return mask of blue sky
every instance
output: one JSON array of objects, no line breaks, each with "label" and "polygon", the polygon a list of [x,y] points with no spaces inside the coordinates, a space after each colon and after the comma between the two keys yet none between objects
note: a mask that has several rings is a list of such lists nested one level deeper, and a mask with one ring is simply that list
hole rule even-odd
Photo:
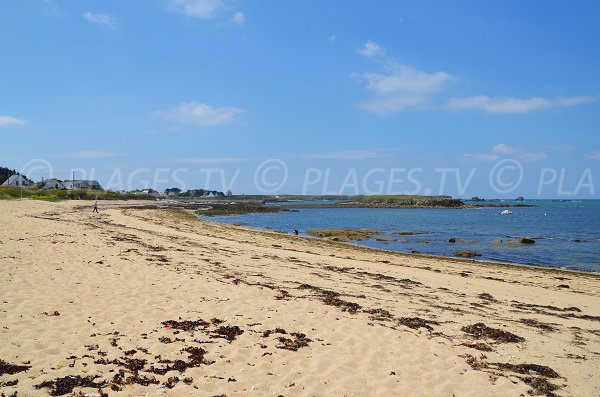
[{"label": "blue sky", "polygon": [[600,72],[600,5],[597,1],[454,2],[262,1],[197,0],[107,1],[24,0],[0,3],[0,164],[22,170],[35,180],[50,176],[66,178],[76,169],[76,176],[97,179],[111,189],[180,187],[225,190],[230,187],[235,193],[407,193],[497,197],[596,197],[600,189]]}]

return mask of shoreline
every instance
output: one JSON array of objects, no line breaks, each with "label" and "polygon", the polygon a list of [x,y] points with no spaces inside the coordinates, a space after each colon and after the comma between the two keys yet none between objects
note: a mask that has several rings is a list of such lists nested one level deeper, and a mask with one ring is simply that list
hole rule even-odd
[{"label": "shoreline", "polygon": [[527,393],[590,396],[600,393],[600,289],[600,277],[595,273],[402,253],[201,220],[190,209],[162,207],[155,202],[103,202],[99,214],[92,214],[88,202],[22,202],[0,202],[3,217],[0,289],[0,338],[8,342],[0,346],[0,359],[23,371],[0,375],[0,392],[47,396],[58,387],[57,379],[72,379],[76,384],[72,392],[102,392],[109,395],[228,396],[262,395],[315,396],[407,395],[516,396]]},{"label": "shoreline", "polygon": [[[577,273],[596,275],[600,280],[600,271],[572,269],[561,267],[555,267],[547,265],[542,265],[514,262],[464,258],[453,256],[430,254],[417,252],[410,253],[382,248],[377,248],[361,245],[357,240],[343,241],[335,241],[320,237],[307,235],[295,236],[288,232],[284,233],[269,229],[249,226],[218,222],[211,216],[198,215],[198,221],[217,224],[223,226],[264,233],[272,233],[278,236],[286,236],[293,239],[305,239],[308,241],[318,241],[335,244],[345,244],[349,246],[376,252],[384,252],[390,254],[397,254],[401,256],[410,258],[415,256],[432,259],[442,259],[450,261],[455,261],[468,264],[497,265],[532,268],[533,269],[542,269],[554,271]],[[351,229],[354,230],[362,230],[360,229]]]}]

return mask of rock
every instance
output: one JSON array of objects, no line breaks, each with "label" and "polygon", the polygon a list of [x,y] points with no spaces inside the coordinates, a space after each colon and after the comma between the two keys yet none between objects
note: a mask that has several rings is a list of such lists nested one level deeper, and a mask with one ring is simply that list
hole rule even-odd
[{"label": "rock", "polygon": [[454,243],[456,242],[456,238],[452,237],[454,238],[451,238],[447,241],[450,243]]},{"label": "rock", "polygon": [[481,256],[481,254],[477,252],[471,251],[464,250],[460,251],[456,251],[454,254],[455,256],[460,257],[474,257]]},{"label": "rock", "polygon": [[531,238],[525,237],[524,237],[520,239],[520,243],[523,244],[534,244],[535,242],[535,240]]},{"label": "rock", "polygon": [[485,201],[485,199],[477,197],[477,196],[473,197],[472,197],[470,201],[477,202]]},{"label": "rock", "polygon": [[520,196],[519,197],[514,200],[516,201],[525,201],[524,197]]}]

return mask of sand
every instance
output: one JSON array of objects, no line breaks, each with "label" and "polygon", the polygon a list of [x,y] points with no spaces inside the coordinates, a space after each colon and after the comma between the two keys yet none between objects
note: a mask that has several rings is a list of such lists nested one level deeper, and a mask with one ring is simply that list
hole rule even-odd
[{"label": "sand", "polygon": [[[69,391],[68,382],[79,383],[77,378],[67,378],[36,389],[36,385],[70,376],[88,377],[88,387],[76,387],[65,395],[182,396],[519,396],[557,386],[555,393],[562,396],[600,396],[600,277],[593,274],[409,255],[195,220],[189,213],[145,208],[137,203],[100,203],[100,214],[92,214],[89,202],[0,201],[0,359],[7,363],[26,366],[26,371],[0,375],[0,392],[22,396],[43,396]],[[467,333],[484,329],[479,323],[496,330],[484,335]]]}]

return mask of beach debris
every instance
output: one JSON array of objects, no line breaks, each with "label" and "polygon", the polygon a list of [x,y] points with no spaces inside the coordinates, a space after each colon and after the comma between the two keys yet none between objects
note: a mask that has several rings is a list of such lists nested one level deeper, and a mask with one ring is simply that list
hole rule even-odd
[{"label": "beach debris", "polygon": [[479,252],[465,250],[455,251],[454,255],[458,257],[475,257],[482,256]]},{"label": "beach debris", "polygon": [[497,301],[491,294],[487,293],[482,293],[478,295],[478,298],[484,300],[491,302],[497,302]]},{"label": "beach debris", "polygon": [[278,327],[272,330],[268,330],[264,331],[262,336],[265,337],[269,337],[271,334],[276,333],[283,334],[287,334],[287,331],[284,329]]},{"label": "beach debris", "polygon": [[289,333],[294,339],[283,337],[278,337],[279,344],[275,347],[282,349],[293,351],[297,351],[299,349],[303,347],[307,347],[309,343],[313,341],[306,337],[305,333]]},{"label": "beach debris", "polygon": [[12,375],[15,374],[22,372],[27,371],[32,367],[28,365],[23,365],[11,364],[1,359],[0,360],[0,376],[6,374]]},{"label": "beach debris", "polygon": [[76,375],[71,375],[60,378],[57,378],[53,380],[46,381],[34,386],[37,389],[46,388],[50,389],[50,396],[60,396],[72,393],[75,387],[79,387],[99,389],[106,386],[105,381],[95,382],[96,379],[101,377],[98,375],[83,377]]},{"label": "beach debris", "polygon": [[398,323],[412,329],[418,330],[420,328],[424,328],[432,332],[433,328],[431,325],[439,325],[439,323],[435,321],[430,320],[426,320],[418,317],[403,317],[398,319]]},{"label": "beach debris", "polygon": [[557,330],[557,328],[550,324],[541,322],[535,319],[526,319],[524,318],[519,320],[520,323],[527,325],[531,327],[537,328],[547,332],[553,332]]},{"label": "beach debris", "polygon": [[370,319],[374,321],[389,321],[393,319],[393,315],[388,311],[384,309],[378,308],[376,309],[367,309],[363,310],[363,312],[370,314]]},{"label": "beach debris", "polygon": [[224,338],[230,342],[234,340],[237,336],[241,335],[245,332],[238,327],[240,326],[220,326],[219,328],[211,332],[211,338]]},{"label": "beach debris", "polygon": [[478,339],[491,339],[499,343],[514,343],[523,342],[526,340],[521,337],[511,333],[507,331],[489,327],[483,323],[477,323],[472,325],[462,327],[461,330],[466,333]]},{"label": "beach debris", "polygon": [[291,296],[286,290],[279,290],[277,295],[275,297],[276,300],[290,300]]},{"label": "beach debris", "polygon": [[18,379],[13,379],[15,380],[12,380],[4,382],[0,382],[0,387],[10,387],[18,385],[19,381]]},{"label": "beach debris", "polygon": [[482,342],[465,341],[461,344],[464,346],[478,350],[482,351],[486,351],[488,352],[493,351],[492,347],[486,343]]},{"label": "beach debris", "polygon": [[463,356],[466,360],[467,364],[473,369],[490,373],[496,376],[503,376],[507,377],[512,376],[503,372],[506,371],[528,376],[521,376],[517,375],[515,376],[533,389],[529,391],[529,395],[544,395],[550,397],[556,397],[555,391],[562,387],[548,381],[548,378],[554,379],[562,377],[558,373],[549,367],[543,365],[533,364],[488,363],[471,355],[467,354]]},{"label": "beach debris", "polygon": [[547,366],[535,364],[521,364],[499,363],[488,363],[488,367],[493,369],[506,370],[517,373],[527,375],[534,375],[543,376],[549,378],[558,378],[561,376],[551,368]]},{"label": "beach debris", "polygon": [[200,328],[205,328],[210,324],[202,319],[194,320],[183,320],[182,321],[180,317],[179,320],[171,320],[163,321],[162,324],[167,328],[175,329],[179,330],[186,331],[196,330]]},{"label": "beach debris", "polygon": [[60,313],[57,311],[55,311],[51,313],[47,312],[46,312],[41,313],[47,316],[60,316]]}]

